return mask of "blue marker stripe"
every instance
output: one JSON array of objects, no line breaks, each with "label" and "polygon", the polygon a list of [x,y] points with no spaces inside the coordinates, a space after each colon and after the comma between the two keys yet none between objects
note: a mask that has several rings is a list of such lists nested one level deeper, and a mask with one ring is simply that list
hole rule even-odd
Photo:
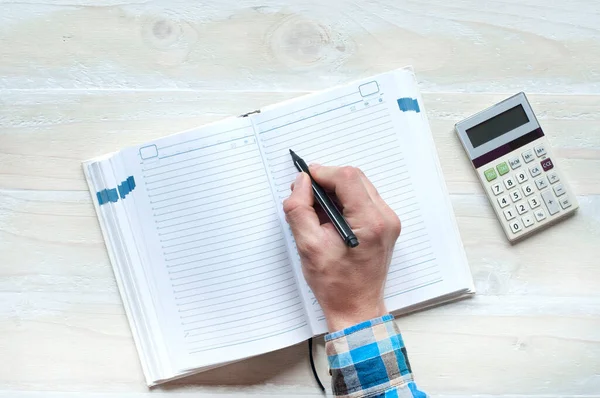
[{"label": "blue marker stripe", "polygon": [[121,200],[122,198],[123,200],[129,191],[129,187],[128,184],[122,183],[117,187]]},{"label": "blue marker stripe", "polygon": [[414,111],[418,113],[420,112],[420,108],[417,99],[409,98],[401,98],[397,100],[397,102],[400,110],[404,112],[410,111]]},{"label": "blue marker stripe", "polygon": [[101,191],[102,202],[105,203],[107,203],[109,201],[108,197],[108,193],[106,189],[105,189]]},{"label": "blue marker stripe", "polygon": [[135,181],[133,176],[130,176],[115,188],[109,189],[104,189],[96,193],[96,195],[99,205],[102,205],[111,202],[115,203],[119,200],[119,196],[123,200],[135,187]]},{"label": "blue marker stripe", "polygon": [[99,205],[103,205],[105,202],[103,197],[102,194],[103,191],[99,191],[95,194],[97,195],[97,199],[99,203]]},{"label": "blue marker stripe", "polygon": [[129,186],[129,191],[132,191],[135,187],[135,181],[133,176],[129,176],[126,180]]},{"label": "blue marker stripe", "polygon": [[115,203],[118,201],[118,196],[117,191],[114,187],[113,189],[109,189],[107,190],[108,196],[109,201]]}]

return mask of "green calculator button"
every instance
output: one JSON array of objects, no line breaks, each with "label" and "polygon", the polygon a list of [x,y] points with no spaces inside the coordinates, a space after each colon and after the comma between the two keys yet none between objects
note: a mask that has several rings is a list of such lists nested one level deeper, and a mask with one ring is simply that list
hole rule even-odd
[{"label": "green calculator button", "polygon": [[498,171],[499,175],[501,175],[501,176],[508,173],[509,171],[509,167],[506,162],[505,162],[498,164],[496,167]]},{"label": "green calculator button", "polygon": [[488,182],[493,180],[497,178],[497,175],[495,170],[493,169],[495,168],[490,168],[484,172],[484,174]]}]

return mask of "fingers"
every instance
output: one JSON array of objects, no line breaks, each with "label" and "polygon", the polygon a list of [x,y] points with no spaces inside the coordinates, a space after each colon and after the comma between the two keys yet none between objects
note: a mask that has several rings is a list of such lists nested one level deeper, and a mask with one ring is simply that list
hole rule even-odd
[{"label": "fingers", "polygon": [[322,232],[318,216],[313,207],[314,199],[309,176],[305,173],[299,173],[294,184],[294,188],[289,198],[284,201],[283,206],[287,221],[291,228],[296,241],[297,245],[302,246],[305,242],[318,240]]},{"label": "fingers", "polygon": [[363,183],[370,196],[383,214],[389,227],[392,232],[396,237],[399,235],[401,228],[401,224],[399,218],[392,208],[383,200],[375,187],[364,173],[359,168],[359,172]]},{"label": "fingers", "polygon": [[361,169],[357,169],[359,173],[361,178],[361,182],[364,184],[365,188],[367,191],[372,200],[376,202],[383,201],[375,187]]},{"label": "fingers", "polygon": [[351,167],[334,167],[315,165],[311,165],[310,170],[311,174],[315,181],[328,191],[333,191],[344,208],[344,215],[350,217],[363,214],[373,205],[373,201],[361,179],[361,175],[358,169]]}]

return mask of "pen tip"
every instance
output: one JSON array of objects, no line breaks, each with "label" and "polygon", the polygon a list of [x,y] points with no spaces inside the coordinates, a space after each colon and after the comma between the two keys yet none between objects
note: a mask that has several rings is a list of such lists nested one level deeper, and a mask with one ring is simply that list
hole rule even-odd
[{"label": "pen tip", "polygon": [[289,150],[290,154],[294,154],[294,153],[290,148]]}]

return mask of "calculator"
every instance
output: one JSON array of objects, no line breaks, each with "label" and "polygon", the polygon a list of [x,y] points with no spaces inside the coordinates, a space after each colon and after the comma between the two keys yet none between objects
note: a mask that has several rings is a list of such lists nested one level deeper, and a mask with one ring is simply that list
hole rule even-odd
[{"label": "calculator", "polygon": [[548,141],[524,93],[521,92],[456,124],[455,130],[483,186],[484,190],[509,241],[515,242],[574,213],[579,206],[577,200],[555,158]]}]

